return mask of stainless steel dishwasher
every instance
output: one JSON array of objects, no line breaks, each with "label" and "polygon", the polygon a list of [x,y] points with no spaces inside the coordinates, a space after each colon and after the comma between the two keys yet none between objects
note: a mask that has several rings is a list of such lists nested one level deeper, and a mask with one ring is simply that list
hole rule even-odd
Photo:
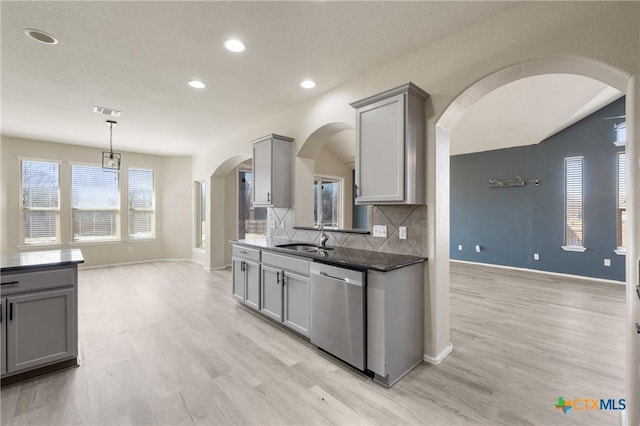
[{"label": "stainless steel dishwasher", "polygon": [[311,263],[310,268],[310,306],[311,310],[310,333],[310,339],[312,343],[364,372],[366,366],[365,325],[365,276],[363,272],[317,263]]}]

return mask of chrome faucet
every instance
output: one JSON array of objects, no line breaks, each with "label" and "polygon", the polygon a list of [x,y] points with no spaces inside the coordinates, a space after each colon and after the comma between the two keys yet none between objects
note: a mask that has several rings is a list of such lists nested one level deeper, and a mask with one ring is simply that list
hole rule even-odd
[{"label": "chrome faucet", "polygon": [[319,227],[321,234],[321,244],[322,248],[325,248],[326,246],[326,242],[328,241],[329,237],[324,231],[324,224],[320,223],[319,226]]}]

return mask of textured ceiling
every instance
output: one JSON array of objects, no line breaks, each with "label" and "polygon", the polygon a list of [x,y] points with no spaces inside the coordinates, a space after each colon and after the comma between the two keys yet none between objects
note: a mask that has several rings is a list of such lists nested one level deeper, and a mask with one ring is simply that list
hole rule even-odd
[{"label": "textured ceiling", "polygon": [[[170,155],[192,154],[215,138],[231,135],[247,124],[265,119],[358,76],[366,71],[515,5],[507,2],[83,2],[2,2],[1,7],[1,68],[2,134],[6,135],[105,148],[108,140],[108,129],[104,124],[105,117],[91,112],[94,105],[123,110],[123,114],[114,132],[114,149]],[[51,46],[32,41],[23,34],[24,28],[36,28],[57,36],[59,44]],[[221,43],[232,35],[245,41],[248,50],[241,54],[226,52]],[[199,92],[185,85],[189,79],[203,79],[209,86]],[[306,92],[297,85],[306,77],[317,80],[317,88]]]},{"label": "textured ceiling", "polygon": [[451,132],[451,155],[491,150],[538,143],[576,122],[622,96],[621,92],[598,81],[582,76],[563,74],[548,74],[521,79],[496,89],[475,103],[461,118]]}]

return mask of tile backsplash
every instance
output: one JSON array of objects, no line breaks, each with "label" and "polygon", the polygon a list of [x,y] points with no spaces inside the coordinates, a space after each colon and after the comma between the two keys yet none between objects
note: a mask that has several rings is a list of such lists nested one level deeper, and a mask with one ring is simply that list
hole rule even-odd
[{"label": "tile backsplash", "polygon": [[[382,205],[373,207],[369,229],[374,225],[387,225],[387,238],[374,237],[370,234],[366,234],[325,231],[329,236],[328,245],[345,247],[419,256],[426,256],[427,206],[404,205],[400,206]],[[320,231],[294,229],[294,211],[290,208],[269,208],[267,217],[268,223],[276,226],[274,227],[268,226],[268,237],[313,243],[319,243]],[[399,239],[399,226],[407,226],[407,239]]]}]

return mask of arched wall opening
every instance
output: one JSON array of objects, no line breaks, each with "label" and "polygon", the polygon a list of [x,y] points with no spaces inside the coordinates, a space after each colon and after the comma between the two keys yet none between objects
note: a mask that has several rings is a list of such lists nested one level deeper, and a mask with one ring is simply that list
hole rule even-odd
[{"label": "arched wall opening", "polygon": [[[626,73],[602,63],[587,59],[574,57],[551,57],[536,59],[509,66],[479,80],[464,91],[448,106],[434,125],[435,143],[428,146],[429,171],[428,202],[429,245],[428,284],[426,288],[425,349],[425,359],[438,364],[452,349],[450,341],[449,305],[450,185],[450,134],[457,122],[471,106],[494,89],[523,78],[546,74],[562,73],[579,75],[592,78],[613,87],[626,94],[626,113],[629,118],[627,126],[627,168],[628,172],[627,197],[629,210],[635,213],[640,202],[640,188],[636,187],[639,167],[638,136],[634,128],[635,115],[638,103],[638,89],[634,80]],[[639,301],[634,288],[638,281],[639,265],[638,217],[632,213],[628,220],[629,240],[626,257],[626,300],[625,341],[626,389],[627,409],[624,414],[629,424],[637,424],[639,419],[639,348],[635,325],[639,318]]]},{"label": "arched wall opening", "polygon": [[237,154],[230,157],[219,165],[211,175],[209,181],[209,203],[207,226],[208,253],[209,269],[223,269],[231,263],[231,249],[230,240],[237,238],[237,176],[236,169],[242,163],[251,158],[250,154]]}]

